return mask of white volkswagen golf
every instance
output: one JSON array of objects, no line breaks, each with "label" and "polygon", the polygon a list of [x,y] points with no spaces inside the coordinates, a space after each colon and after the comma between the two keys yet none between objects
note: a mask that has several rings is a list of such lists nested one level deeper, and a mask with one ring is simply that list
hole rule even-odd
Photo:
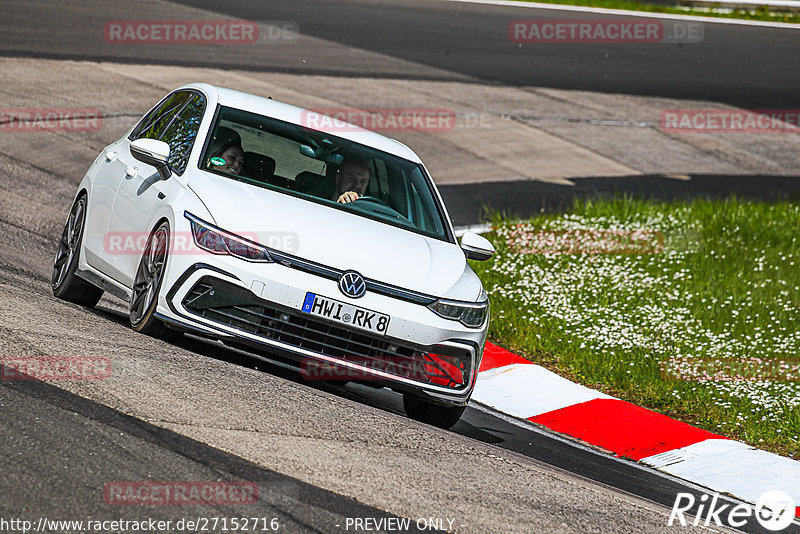
[{"label": "white volkswagen golf", "polygon": [[[203,84],[191,84],[171,92],[122,138],[104,149],[81,180],[57,250],[51,285],[56,297],[93,307],[105,291],[128,302],[133,330],[168,339],[189,332],[264,351],[291,364],[310,378],[368,383],[401,391],[408,416],[443,428],[454,425],[473,391],[488,326],[488,298],[466,259],[487,260],[495,251],[484,237],[467,232],[459,245],[440,196],[419,156],[398,141],[335,120],[320,120],[309,111],[261,97]],[[329,126],[323,130],[308,128],[309,124]]]}]

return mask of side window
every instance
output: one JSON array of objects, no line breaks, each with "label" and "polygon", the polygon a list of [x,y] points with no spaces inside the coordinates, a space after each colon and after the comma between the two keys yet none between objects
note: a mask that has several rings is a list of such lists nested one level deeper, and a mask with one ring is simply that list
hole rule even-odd
[{"label": "side window", "polygon": [[183,173],[186,167],[191,150],[194,144],[205,109],[205,97],[196,93],[170,124],[160,139],[170,145],[169,166],[179,175]]},{"label": "side window", "polygon": [[169,98],[171,98],[171,94],[160,102],[145,115],[134,128],[129,136],[129,140],[134,140],[140,137],[140,133],[148,126],[149,126],[153,119],[159,111],[164,103],[166,103]]},{"label": "side window", "polygon": [[173,94],[168,97],[157,107],[148,114],[133,131],[130,138],[133,140],[144,137],[158,139],[163,132],[167,127],[174,116],[193,94],[184,90]]}]

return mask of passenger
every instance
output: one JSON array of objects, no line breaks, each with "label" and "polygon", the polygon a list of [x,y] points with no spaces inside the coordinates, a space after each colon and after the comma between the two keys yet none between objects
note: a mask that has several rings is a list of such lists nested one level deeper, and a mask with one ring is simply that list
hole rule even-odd
[{"label": "passenger", "polygon": [[215,152],[217,153],[212,152],[212,156],[208,162],[208,168],[212,168],[215,170],[237,175],[244,176],[243,168],[244,164],[244,150],[237,144],[227,144]]},{"label": "passenger", "polygon": [[352,160],[347,160],[340,166],[335,175],[336,189],[331,199],[341,203],[348,203],[356,200],[364,194],[369,183],[370,173],[368,166],[358,161]]}]

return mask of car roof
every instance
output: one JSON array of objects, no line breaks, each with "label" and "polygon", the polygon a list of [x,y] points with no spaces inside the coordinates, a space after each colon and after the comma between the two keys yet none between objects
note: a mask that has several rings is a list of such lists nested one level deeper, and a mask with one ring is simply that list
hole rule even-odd
[{"label": "car roof", "polygon": [[[240,109],[309,128],[307,116],[310,110],[274,100],[235,90],[219,87],[204,83],[194,83],[183,86],[179,89],[195,89],[201,91],[210,97],[214,97],[220,105]],[[338,127],[332,125],[330,129],[322,128],[317,130],[374,148],[418,163],[422,163],[420,159],[412,150],[402,143],[396,140],[362,128],[355,125],[351,128],[341,126],[344,122],[337,119]]]}]

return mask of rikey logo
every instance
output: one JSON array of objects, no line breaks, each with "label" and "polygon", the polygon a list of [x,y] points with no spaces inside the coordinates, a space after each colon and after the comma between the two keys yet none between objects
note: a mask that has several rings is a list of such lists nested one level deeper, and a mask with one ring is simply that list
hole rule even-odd
[{"label": "rikey logo", "polygon": [[[694,514],[695,518],[691,525],[698,526],[702,525],[708,527],[713,523],[717,527],[729,526],[737,529],[754,524],[751,520],[753,517],[764,530],[776,532],[784,530],[793,522],[797,510],[793,497],[781,490],[769,490],[760,496],[754,505],[749,503],[740,503],[732,506],[730,502],[720,502],[720,493],[709,494],[705,493],[701,494],[698,502],[692,493],[678,493],[667,523],[668,527],[674,525],[676,518],[679,525],[684,527],[689,524],[685,516],[686,512]],[[694,507],[698,504],[696,512],[690,512]]]},{"label": "rikey logo", "polygon": [[360,298],[365,294],[366,288],[366,284],[362,276],[358,273],[354,271],[347,271],[340,277],[339,284],[340,291],[345,295],[352,298]]}]

